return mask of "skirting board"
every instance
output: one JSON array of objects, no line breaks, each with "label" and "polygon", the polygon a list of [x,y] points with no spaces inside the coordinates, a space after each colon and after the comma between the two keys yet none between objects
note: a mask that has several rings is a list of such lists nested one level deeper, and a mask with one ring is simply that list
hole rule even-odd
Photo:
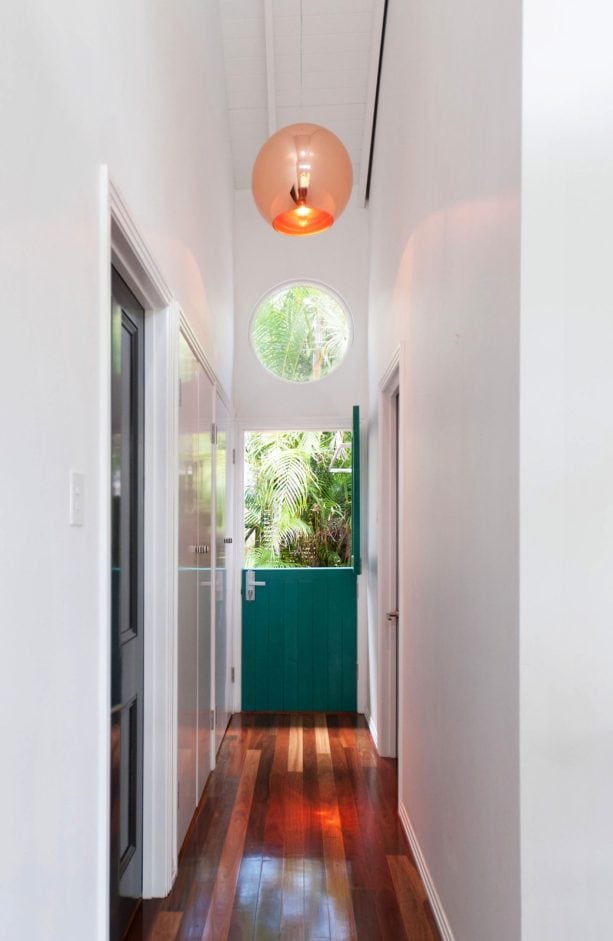
[{"label": "skirting board", "polygon": [[415,833],[410,821],[407,811],[403,803],[399,801],[399,816],[412,851],[429,899],[438,928],[444,941],[455,941],[454,936],[445,913]]},{"label": "skirting board", "polygon": [[370,733],[376,748],[378,753],[379,751],[378,732],[375,724],[369,712],[366,710],[364,714],[366,719]]}]

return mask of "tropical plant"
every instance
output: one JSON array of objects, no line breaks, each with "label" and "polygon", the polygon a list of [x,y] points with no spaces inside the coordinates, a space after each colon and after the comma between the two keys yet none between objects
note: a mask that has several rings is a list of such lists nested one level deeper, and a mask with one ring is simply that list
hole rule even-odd
[{"label": "tropical plant", "polygon": [[345,353],[349,340],[349,320],[347,314],[335,296],[323,289],[311,284],[297,283],[283,288],[268,296],[258,308],[252,325],[251,336],[256,354],[264,366],[278,377],[296,382],[315,381],[326,375],[339,365]]},{"label": "tropical plant", "polygon": [[249,433],[246,439],[245,462],[246,469],[245,514],[246,565],[250,567],[339,566],[351,564],[351,434],[347,432],[304,432]]}]

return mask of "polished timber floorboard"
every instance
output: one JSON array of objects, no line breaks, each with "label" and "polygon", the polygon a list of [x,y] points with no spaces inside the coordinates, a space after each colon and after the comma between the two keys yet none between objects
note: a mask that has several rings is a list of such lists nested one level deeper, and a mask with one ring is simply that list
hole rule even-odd
[{"label": "polished timber floorboard", "polygon": [[396,812],[396,762],[378,757],[363,717],[352,714],[240,714],[233,716],[218,756],[217,769],[210,777],[199,810],[182,850],[176,883],[167,899],[144,902],[128,936],[129,941],[243,941],[343,941],[347,940],[439,941],[440,936]]}]

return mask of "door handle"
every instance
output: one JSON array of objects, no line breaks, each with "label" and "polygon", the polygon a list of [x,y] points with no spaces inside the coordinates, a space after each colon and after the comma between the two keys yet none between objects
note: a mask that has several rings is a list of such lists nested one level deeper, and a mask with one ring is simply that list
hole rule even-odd
[{"label": "door handle", "polygon": [[387,621],[393,621],[393,620],[397,621],[399,617],[399,612],[397,608],[393,611],[387,612],[386,617]]},{"label": "door handle", "polygon": [[262,587],[266,585],[266,581],[256,581],[255,576],[255,570],[248,570],[246,574],[246,583],[245,600],[249,602],[255,602],[255,587]]}]

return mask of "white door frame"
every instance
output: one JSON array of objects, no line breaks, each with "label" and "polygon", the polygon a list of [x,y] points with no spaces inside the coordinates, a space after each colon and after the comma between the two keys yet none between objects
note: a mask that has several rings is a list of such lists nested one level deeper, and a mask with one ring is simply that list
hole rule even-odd
[{"label": "white door frame", "polygon": [[[99,242],[100,300],[100,506],[101,531],[99,567],[101,579],[100,645],[101,697],[100,732],[101,766],[109,769],[110,666],[110,506],[108,481],[110,472],[110,333],[111,265],[115,266],[145,309],[145,460],[144,669],[143,842],[143,897],[166,896],[177,872],[176,820],[176,753],[177,537],[177,491],[178,433],[177,424],[179,311],[157,265],[109,174],[107,166],[100,167],[100,238]],[[101,875],[100,898],[108,919],[108,896],[110,781],[108,772],[101,783]]]},{"label": "white door frame", "polygon": [[[400,675],[396,683],[398,650],[400,638],[400,618],[396,622],[387,620],[387,613],[395,608],[398,602],[396,572],[400,570],[400,538],[396,546],[396,527],[400,525],[399,507],[400,475],[398,470],[398,485],[396,481],[398,456],[402,454],[400,443],[400,425],[396,431],[396,408],[395,399],[400,393],[401,374],[400,363],[400,350],[396,350],[379,385],[378,488],[379,521],[378,532],[378,668],[378,703],[379,707],[378,742],[380,755],[396,758],[397,722],[397,701],[400,697]],[[402,721],[401,711],[398,710],[399,725]],[[398,741],[402,735],[398,728]]]}]

